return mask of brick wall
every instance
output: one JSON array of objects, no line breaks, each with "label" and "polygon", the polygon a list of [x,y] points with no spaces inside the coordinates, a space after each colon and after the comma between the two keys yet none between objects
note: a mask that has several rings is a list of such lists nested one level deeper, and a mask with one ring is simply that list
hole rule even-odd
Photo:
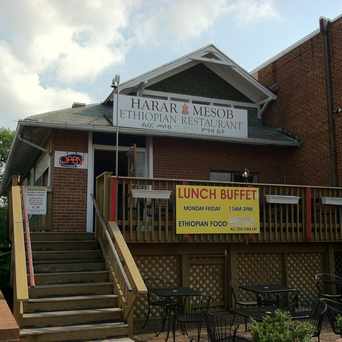
[{"label": "brick wall", "polygon": [[[54,167],[52,174],[52,213],[53,229],[63,231],[84,231],[86,227],[87,185],[87,169],[74,169],[58,168]],[[64,151],[87,152],[88,148],[88,133],[84,132],[68,131],[57,130],[53,135],[52,142],[53,150]]]},{"label": "brick wall", "polygon": [[287,158],[288,153],[291,153],[289,149],[276,147],[270,147],[252,146],[200,140],[168,138],[155,137],[153,140],[154,144],[154,177],[178,178],[189,179],[208,179],[210,170],[242,171],[244,168],[248,168],[251,172],[258,172],[260,182],[283,183],[285,174],[283,171],[283,160]]},{"label": "brick wall", "polygon": [[[335,108],[342,107],[342,18],[334,22],[331,26],[331,31],[330,38],[331,36],[332,59],[332,71],[333,95],[335,104]],[[336,130],[336,137],[337,159],[337,163],[338,183],[341,187],[342,183],[342,113],[338,113],[335,118]]]},{"label": "brick wall", "polygon": [[318,34],[301,45],[258,72],[258,80],[263,84],[275,89],[278,97],[276,101],[270,105],[264,116],[264,123],[274,127],[284,127],[303,141],[303,146],[288,156],[284,164],[288,183],[325,185],[329,185],[329,150],[328,137],[327,106],[325,94],[325,75],[324,70],[323,39],[322,35]]}]

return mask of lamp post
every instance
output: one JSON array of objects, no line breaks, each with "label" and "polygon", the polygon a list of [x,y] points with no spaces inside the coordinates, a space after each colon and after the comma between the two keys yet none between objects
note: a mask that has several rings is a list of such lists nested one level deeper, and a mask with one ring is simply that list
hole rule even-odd
[{"label": "lamp post", "polygon": [[[116,178],[118,175],[118,166],[119,138],[119,126],[118,122],[119,108],[119,93],[120,75],[116,74],[112,82],[112,86],[114,90],[115,94],[113,94],[113,105],[115,105],[115,110],[113,107],[113,126],[114,124],[114,114],[115,112],[115,117],[116,137],[115,160],[115,172]],[[114,95],[116,95],[116,99],[114,102]]]}]

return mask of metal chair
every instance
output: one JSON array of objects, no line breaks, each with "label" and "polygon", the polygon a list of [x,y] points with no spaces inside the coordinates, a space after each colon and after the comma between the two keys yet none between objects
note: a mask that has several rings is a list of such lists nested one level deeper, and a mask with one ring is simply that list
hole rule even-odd
[{"label": "metal chair", "polygon": [[340,335],[342,334],[341,330],[337,328],[337,324],[336,323],[338,315],[342,316],[342,303],[333,300],[327,299],[323,299],[323,300],[327,305],[327,317],[330,325],[332,329],[335,334]]},{"label": "metal chair", "polygon": [[339,276],[335,274],[324,273],[320,273],[315,275],[315,281],[316,285],[319,295],[320,298],[332,299],[333,300],[342,301],[342,277]]},{"label": "metal chair", "polygon": [[[258,304],[256,300],[254,301],[246,301],[238,300],[236,293],[234,288],[232,286],[231,290],[233,302],[233,311],[236,312],[241,308],[253,308],[257,307]],[[246,318],[244,319],[245,327],[245,331],[247,331],[248,319]]]},{"label": "metal chair", "polygon": [[145,315],[145,319],[141,329],[145,329],[150,318],[151,312],[153,308],[160,308],[161,310],[162,319],[161,328],[157,335],[165,329],[165,325],[168,317],[168,307],[174,303],[168,298],[161,298],[157,296],[153,293],[153,288],[161,288],[165,287],[165,283],[163,279],[159,278],[146,278],[144,279],[147,289],[147,311]]},{"label": "metal chair", "polygon": [[325,316],[327,312],[327,305],[326,303],[322,301],[318,301],[313,307],[311,314],[308,316],[299,317],[301,316],[294,317],[295,321],[296,320],[308,322],[311,324],[314,330],[313,331],[312,337],[316,337],[318,338],[318,342],[320,341],[320,335],[323,321]]},{"label": "metal chair", "polygon": [[237,335],[237,332],[239,325],[235,325],[235,320],[233,316],[228,313],[223,313],[217,312],[219,313],[209,313],[206,318],[208,338],[209,342],[246,342],[251,340],[241,336]]},{"label": "metal chair", "polygon": [[[204,324],[205,326],[206,318],[208,313],[211,297],[203,295],[197,296],[189,296],[184,299],[183,307],[180,308],[180,312],[176,312],[175,317],[173,324],[173,337],[175,341],[175,332],[177,324],[180,325],[187,333],[187,327],[197,328],[197,341],[200,341],[201,331]],[[193,340],[193,338],[190,339]]]}]

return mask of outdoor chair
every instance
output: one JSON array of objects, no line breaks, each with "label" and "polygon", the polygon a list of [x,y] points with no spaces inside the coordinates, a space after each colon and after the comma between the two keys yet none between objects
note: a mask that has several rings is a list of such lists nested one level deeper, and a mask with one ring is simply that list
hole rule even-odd
[{"label": "outdoor chair", "polygon": [[342,303],[340,302],[329,299],[323,299],[324,301],[327,305],[327,317],[330,325],[334,333],[338,335],[341,335],[342,331],[340,331],[337,327],[336,323],[337,319],[337,316],[341,315],[342,317]]},{"label": "outdoor chair", "polygon": [[[256,308],[258,303],[257,303],[256,299],[255,301],[246,301],[238,300],[236,293],[234,288],[232,286],[231,290],[233,302],[233,311],[236,312],[240,309],[242,308],[245,309]],[[245,329],[247,332],[247,328],[248,320],[246,317],[244,320],[245,325]]]},{"label": "outdoor chair", "polygon": [[[186,334],[188,330],[187,328],[197,329],[197,341],[200,341],[201,332],[202,328],[205,324],[208,313],[211,297],[203,295],[197,296],[190,296],[185,298],[184,301],[183,306],[180,311],[175,313],[175,318],[173,324],[173,336],[175,336],[176,325],[179,325]],[[193,338],[190,339],[192,342]]]},{"label": "outdoor chair", "polygon": [[237,331],[239,326],[238,323],[236,326],[234,316],[228,313],[216,312],[218,313],[208,313],[206,321],[207,325],[208,341],[211,342],[235,342],[233,341],[240,342],[251,341],[251,340],[241,336],[237,335]]},{"label": "outdoor chair", "polygon": [[342,301],[342,277],[339,276],[335,274],[324,273],[320,273],[315,275],[315,281],[316,285],[319,295],[320,298],[332,299],[333,300]]},{"label": "outdoor chair", "polygon": [[307,322],[308,322],[312,325],[314,330],[313,331],[312,337],[316,337],[318,338],[318,342],[320,341],[320,337],[322,325],[325,316],[327,312],[327,305],[326,303],[322,301],[318,301],[318,302],[314,304],[311,314],[310,314],[306,316],[298,316],[292,317],[296,320]]},{"label": "outdoor chair", "polygon": [[159,308],[161,311],[161,319],[162,319],[160,331],[156,333],[157,335],[164,330],[166,322],[168,318],[169,310],[169,306],[175,303],[169,298],[163,298],[159,297],[153,293],[153,288],[162,288],[166,287],[165,281],[161,278],[146,278],[144,279],[147,289],[147,309],[144,322],[141,329],[145,329],[150,319],[151,312],[153,308]]}]

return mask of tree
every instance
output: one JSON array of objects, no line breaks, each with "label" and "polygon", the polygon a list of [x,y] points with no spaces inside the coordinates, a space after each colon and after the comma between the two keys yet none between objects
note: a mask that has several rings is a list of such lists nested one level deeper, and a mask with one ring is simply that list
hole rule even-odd
[{"label": "tree", "polygon": [[0,169],[2,170],[7,160],[10,148],[15,135],[15,132],[9,129],[5,128],[0,128]]}]

